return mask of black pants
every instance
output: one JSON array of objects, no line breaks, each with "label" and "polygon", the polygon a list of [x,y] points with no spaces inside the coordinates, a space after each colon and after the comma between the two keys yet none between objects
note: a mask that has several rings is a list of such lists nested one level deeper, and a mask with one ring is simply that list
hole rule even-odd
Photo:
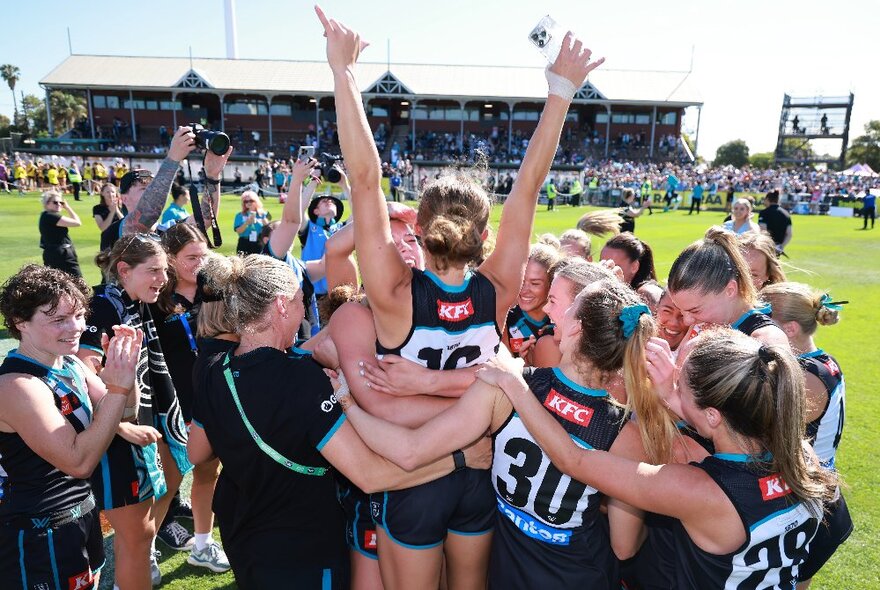
[{"label": "black pants", "polygon": [[551,199],[548,199],[547,206],[547,211],[554,210],[555,202],[555,198]]},{"label": "black pants", "polygon": [[64,271],[76,277],[82,277],[82,273],[79,265],[76,251],[72,244],[62,244],[48,245],[43,245],[43,263],[45,266]]},{"label": "black pants", "polygon": [[80,198],[81,183],[71,183],[71,184],[73,191],[74,199],[79,202]]},{"label": "black pants", "polygon": [[864,221],[863,229],[867,229],[868,222],[868,218],[870,217],[871,223],[871,228],[874,229],[875,219],[875,213],[876,207],[865,207],[862,212],[862,216]]},{"label": "black pants", "polygon": [[689,213],[689,215],[693,213],[693,212],[696,207],[697,214],[699,214],[701,206],[701,197],[700,199],[696,199],[692,198]]}]

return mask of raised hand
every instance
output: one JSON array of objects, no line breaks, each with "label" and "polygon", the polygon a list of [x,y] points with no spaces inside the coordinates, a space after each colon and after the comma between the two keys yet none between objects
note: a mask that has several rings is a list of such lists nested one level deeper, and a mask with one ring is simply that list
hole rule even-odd
[{"label": "raised hand", "polygon": [[231,145],[224,154],[219,156],[215,154],[210,150],[206,151],[204,164],[206,176],[212,180],[222,179],[222,172],[229,158],[233,152],[233,148]]},{"label": "raised hand", "polygon": [[574,38],[573,34],[569,31],[563,40],[560,52],[555,61],[549,68],[549,72],[563,77],[579,89],[589,73],[606,61],[604,57],[594,62],[590,62],[592,51],[584,46],[580,40]]},{"label": "raised hand", "polygon": [[316,5],[315,11],[324,28],[324,34],[327,39],[327,56],[329,65],[334,72],[340,72],[352,67],[356,63],[361,51],[369,45],[362,41],[358,33],[349,29],[337,21],[327,17],[320,7]]},{"label": "raised hand", "polygon": [[102,379],[108,387],[112,386],[120,390],[113,393],[122,393],[121,389],[128,392],[134,387],[136,366],[138,361],[143,340],[143,333],[140,329],[136,331],[129,326],[114,326],[114,337],[108,341],[105,334],[102,339],[102,345],[106,341],[105,354],[105,366],[101,373]]},{"label": "raised hand", "polygon": [[172,138],[167,157],[175,162],[179,162],[185,159],[195,148],[195,135],[191,127],[185,126],[180,126]]},{"label": "raised hand", "polygon": [[305,180],[305,179],[311,175],[318,163],[315,158],[310,158],[307,160],[296,160],[293,165],[291,171],[291,183],[297,183],[302,184]]}]

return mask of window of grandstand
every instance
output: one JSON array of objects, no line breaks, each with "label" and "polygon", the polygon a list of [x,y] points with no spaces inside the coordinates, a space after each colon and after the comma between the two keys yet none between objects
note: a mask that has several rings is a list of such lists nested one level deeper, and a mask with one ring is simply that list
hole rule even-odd
[{"label": "window of grandstand", "polygon": [[[373,106],[371,108],[371,117],[388,117],[388,111],[385,107]],[[426,118],[425,116],[420,118]]]},{"label": "window of grandstand", "polygon": [[134,109],[139,110],[145,110],[145,101],[141,99],[130,100],[126,99],[123,103],[123,108],[128,109],[132,108],[132,104]]},{"label": "window of grandstand", "polygon": [[676,125],[676,112],[669,112],[667,113],[658,113],[658,119],[657,123],[661,125]]},{"label": "window of grandstand", "polygon": [[119,97],[115,96],[106,96],[106,107],[110,109],[119,109]]},{"label": "window of grandstand", "polygon": [[92,97],[93,103],[93,108],[106,108],[106,97],[101,95],[95,95]]},{"label": "window of grandstand", "polygon": [[608,115],[607,113],[603,113],[599,112],[601,113],[596,113],[595,119],[595,123],[598,124],[607,124],[608,122]]},{"label": "window of grandstand", "polygon": [[291,104],[285,103],[272,103],[270,109],[270,113],[273,115],[292,116],[292,108]]},{"label": "window of grandstand", "polygon": [[534,109],[524,110],[518,110],[514,110],[513,116],[513,120],[518,121],[538,121],[540,116],[540,112]]},{"label": "window of grandstand", "polygon": [[146,110],[158,110],[158,101],[154,100],[147,100],[146,103]]},{"label": "window of grandstand", "polygon": [[182,110],[182,105],[181,101],[178,101],[160,101],[160,110]]},{"label": "window of grandstand", "polygon": [[241,99],[224,103],[224,111],[226,114],[239,115],[268,115],[268,110],[265,101],[257,100]]}]

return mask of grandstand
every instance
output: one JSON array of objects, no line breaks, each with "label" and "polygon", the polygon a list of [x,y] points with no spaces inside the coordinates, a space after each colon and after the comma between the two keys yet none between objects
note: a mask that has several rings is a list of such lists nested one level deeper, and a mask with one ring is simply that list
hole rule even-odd
[{"label": "grandstand", "polygon": [[[59,90],[82,93],[87,98],[88,117],[74,133],[85,139],[106,139],[133,144],[142,152],[163,143],[162,126],[171,134],[177,125],[195,121],[227,132],[237,146],[253,153],[271,151],[285,153],[290,146],[309,141],[324,149],[333,149],[335,128],[332,76],[326,62],[204,58],[130,57],[72,54],[40,81],[46,91]],[[362,86],[370,123],[386,159],[394,147],[422,160],[442,160],[466,154],[484,140],[491,142],[497,161],[516,161],[523,139],[532,134],[547,94],[542,68],[381,63],[360,63],[355,74]],[[601,68],[592,74],[573,100],[561,147],[569,152],[568,165],[593,157],[619,156],[640,159],[667,158],[680,153],[682,116],[688,107],[702,108],[702,101],[688,72],[617,70]]]}]

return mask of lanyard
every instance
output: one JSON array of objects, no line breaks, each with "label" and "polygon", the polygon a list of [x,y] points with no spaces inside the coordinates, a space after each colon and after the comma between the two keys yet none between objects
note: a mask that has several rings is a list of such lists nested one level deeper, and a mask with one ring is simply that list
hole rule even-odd
[{"label": "lanyard", "polygon": [[227,353],[223,362],[224,374],[227,383],[238,411],[247,429],[259,448],[267,455],[275,461],[290,470],[303,475],[318,476],[324,476],[329,470],[323,467],[312,467],[301,465],[283,456],[265,442],[256,431],[245,414],[239,399],[230,367],[230,353]]},{"label": "lanyard", "polygon": [[168,321],[179,320],[187,337],[191,351],[197,355],[198,351],[197,344],[189,322],[190,314],[188,311],[183,313],[177,314],[168,319],[170,320]]}]

